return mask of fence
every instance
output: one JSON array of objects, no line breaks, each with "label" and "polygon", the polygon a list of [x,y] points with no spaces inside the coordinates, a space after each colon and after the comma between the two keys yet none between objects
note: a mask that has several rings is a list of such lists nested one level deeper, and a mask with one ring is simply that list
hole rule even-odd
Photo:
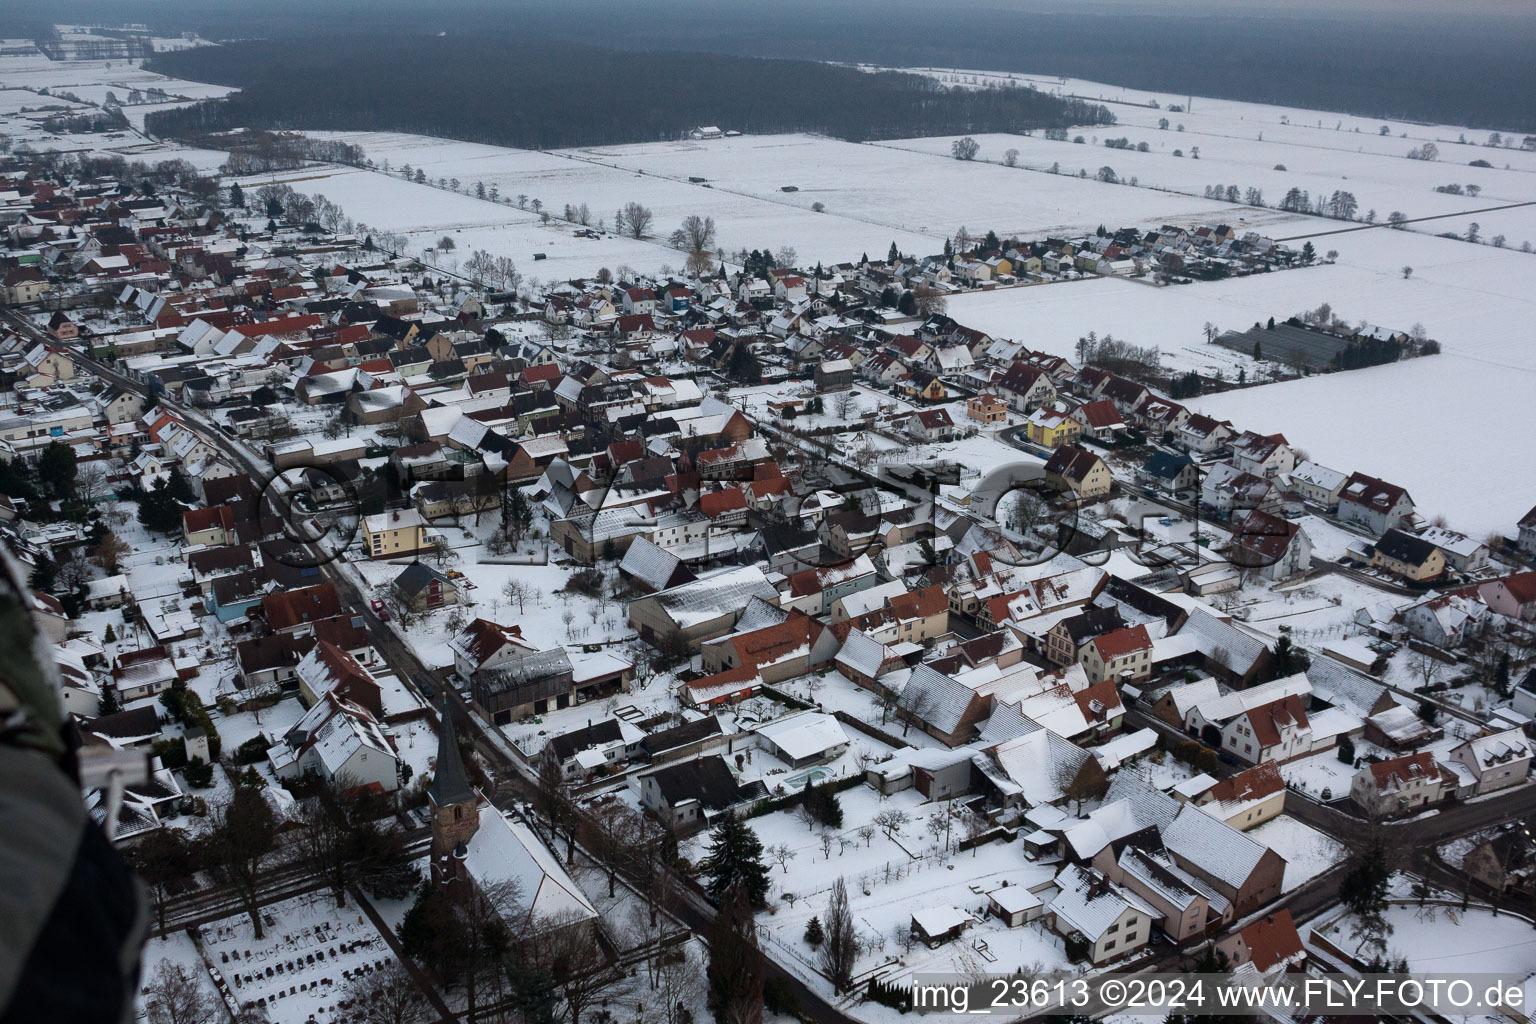
[{"label": "fence", "polygon": [[907,742],[861,720],[847,712],[841,710],[837,710],[832,713],[839,722],[852,728],[893,748],[898,749],[908,746]]}]

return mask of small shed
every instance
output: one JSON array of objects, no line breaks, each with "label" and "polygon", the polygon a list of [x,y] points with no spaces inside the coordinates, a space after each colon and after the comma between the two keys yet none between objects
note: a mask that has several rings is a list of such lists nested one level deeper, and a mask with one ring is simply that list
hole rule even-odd
[{"label": "small shed", "polygon": [[995,890],[988,894],[988,911],[1000,919],[1009,927],[1017,927],[1039,918],[1043,913],[1044,905],[1040,897],[1023,885],[1011,885]]},{"label": "small shed", "polygon": [[915,912],[911,916],[911,933],[933,948],[959,937],[973,920],[969,914],[951,905],[945,905],[926,908]]}]

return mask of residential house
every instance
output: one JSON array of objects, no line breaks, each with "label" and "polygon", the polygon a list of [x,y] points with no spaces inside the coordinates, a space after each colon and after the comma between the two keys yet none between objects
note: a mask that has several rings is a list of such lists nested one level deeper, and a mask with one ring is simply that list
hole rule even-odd
[{"label": "residential house", "polygon": [[1491,610],[1506,617],[1528,621],[1536,621],[1536,571],[1527,571],[1482,584],[1478,587],[1478,594]]},{"label": "residential house", "polygon": [[399,762],[393,746],[374,715],[364,707],[333,692],[325,694],[285,735],[282,743],[269,748],[268,760],[278,778],[290,779],[309,774],[344,785],[347,793],[386,793],[395,791],[401,784]]},{"label": "residential house", "polygon": [[1198,484],[1200,476],[1198,468],[1192,459],[1187,455],[1157,450],[1136,472],[1137,481],[1146,486],[1158,488],[1169,493],[1187,490]]},{"label": "residential house", "polygon": [[340,602],[333,583],[325,582],[316,585],[285,590],[263,596],[261,603],[261,615],[273,632],[297,635],[313,632],[317,622],[337,616],[340,612]]},{"label": "residential house", "polygon": [[1411,498],[1403,488],[1355,471],[1348,477],[1339,493],[1338,516],[1343,521],[1358,524],[1378,535],[1394,528],[1406,525],[1413,515],[1414,505]]},{"label": "residential house", "polygon": [[669,765],[639,777],[641,804],[667,826],[679,830],[691,830],[705,826],[719,817],[750,805],[767,796],[767,789],[760,780],[744,785],[738,782],[723,758],[713,755]]},{"label": "residential house", "polygon": [[938,408],[920,411],[907,418],[907,432],[917,440],[931,442],[948,440],[954,435],[955,425],[947,409]]},{"label": "residential house", "polygon": [[1450,751],[1449,759],[1470,771],[1474,779],[1474,793],[1480,795],[1523,783],[1529,775],[1532,755],[1531,743],[1519,729],[1511,729],[1465,740]]},{"label": "residential house", "polygon": [[1084,435],[1103,441],[1112,440],[1129,430],[1129,426],[1114,402],[1106,399],[1100,399],[1078,405],[1071,413],[1072,418],[1080,424]]},{"label": "residential house", "polygon": [[1441,577],[1445,571],[1445,557],[1442,550],[1423,538],[1392,527],[1386,531],[1374,545],[1369,564],[1374,568],[1384,569],[1412,583],[1424,583]]},{"label": "residential house", "polygon": [[1028,416],[1026,431],[1030,441],[1038,445],[1054,449],[1063,445],[1075,443],[1082,433],[1082,426],[1062,404],[1043,405]]},{"label": "residential house", "polygon": [[369,515],[363,518],[362,534],[365,549],[371,559],[392,558],[414,555],[429,549],[426,521],[419,511],[413,508]]},{"label": "residential house", "polygon": [[1353,776],[1350,793],[1352,801],[1374,819],[1411,813],[1439,803],[1443,796],[1442,772],[1432,752],[1424,751],[1364,765]]},{"label": "residential house", "polygon": [[1277,763],[1266,762],[1217,781],[1191,802],[1235,829],[1245,832],[1281,814],[1284,810],[1287,788]]},{"label": "residential house", "polygon": [[418,612],[428,611],[434,608],[458,603],[460,596],[460,584],[449,576],[421,562],[412,562],[394,579],[393,586],[397,598],[407,607]]},{"label": "residential house", "polygon": [[1123,888],[1115,885],[1090,868],[1075,863],[1062,868],[1055,881],[1060,890],[1048,906],[1044,919],[1051,929],[1064,938],[1076,938],[1087,943],[1089,960],[1096,966],[1138,951],[1150,942],[1153,925],[1162,916],[1141,899]]},{"label": "residential house", "polygon": [[1456,531],[1436,526],[1432,526],[1419,534],[1422,539],[1434,545],[1441,550],[1448,568],[1461,573],[1475,572],[1484,568],[1489,564],[1490,551],[1486,544]]},{"label": "residential house", "polygon": [[183,539],[188,546],[221,546],[235,543],[237,539],[235,533],[235,514],[231,506],[221,505],[210,508],[190,509],[183,512]]},{"label": "residential house", "polygon": [[1112,475],[1108,467],[1100,457],[1074,444],[1067,444],[1057,449],[1044,466],[1046,482],[1058,490],[1071,493],[1076,500],[1091,501],[1110,495],[1114,482]]},{"label": "residential house", "polygon": [[1007,408],[1004,402],[992,393],[982,393],[968,399],[966,413],[968,418],[985,425],[1007,421]]},{"label": "residential house", "polygon": [[1093,637],[1079,651],[1077,663],[1083,666],[1091,684],[1096,684],[1108,680],[1119,682],[1134,682],[1148,678],[1151,674],[1153,643],[1144,624],[1119,629]]},{"label": "residential house", "polygon": [[1309,536],[1297,523],[1254,508],[1245,515],[1232,534],[1232,541],[1226,552],[1227,559],[1232,565],[1253,573],[1266,580],[1279,581],[1306,573],[1311,567],[1312,544]]},{"label": "residential house", "polygon": [[1289,488],[1304,500],[1320,506],[1327,511],[1333,511],[1337,508],[1341,494],[1348,479],[1347,475],[1311,461],[1304,461],[1294,466],[1289,475]]}]

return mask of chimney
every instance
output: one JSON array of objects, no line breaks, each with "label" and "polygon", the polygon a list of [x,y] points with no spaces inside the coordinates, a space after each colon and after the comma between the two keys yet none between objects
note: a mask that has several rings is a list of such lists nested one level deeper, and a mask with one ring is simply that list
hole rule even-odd
[{"label": "chimney", "polygon": [[398,522],[400,518],[399,512],[394,510],[393,515],[393,520]]}]

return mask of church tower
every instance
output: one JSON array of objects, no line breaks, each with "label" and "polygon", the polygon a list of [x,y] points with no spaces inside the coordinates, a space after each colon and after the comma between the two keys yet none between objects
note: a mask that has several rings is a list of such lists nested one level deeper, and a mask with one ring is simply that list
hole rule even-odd
[{"label": "church tower", "polygon": [[427,790],[432,815],[430,851],[433,881],[446,882],[458,875],[463,856],[454,857],[455,850],[466,848],[479,826],[478,795],[469,783],[458,746],[448,696],[444,691],[438,750],[433,779]]}]

